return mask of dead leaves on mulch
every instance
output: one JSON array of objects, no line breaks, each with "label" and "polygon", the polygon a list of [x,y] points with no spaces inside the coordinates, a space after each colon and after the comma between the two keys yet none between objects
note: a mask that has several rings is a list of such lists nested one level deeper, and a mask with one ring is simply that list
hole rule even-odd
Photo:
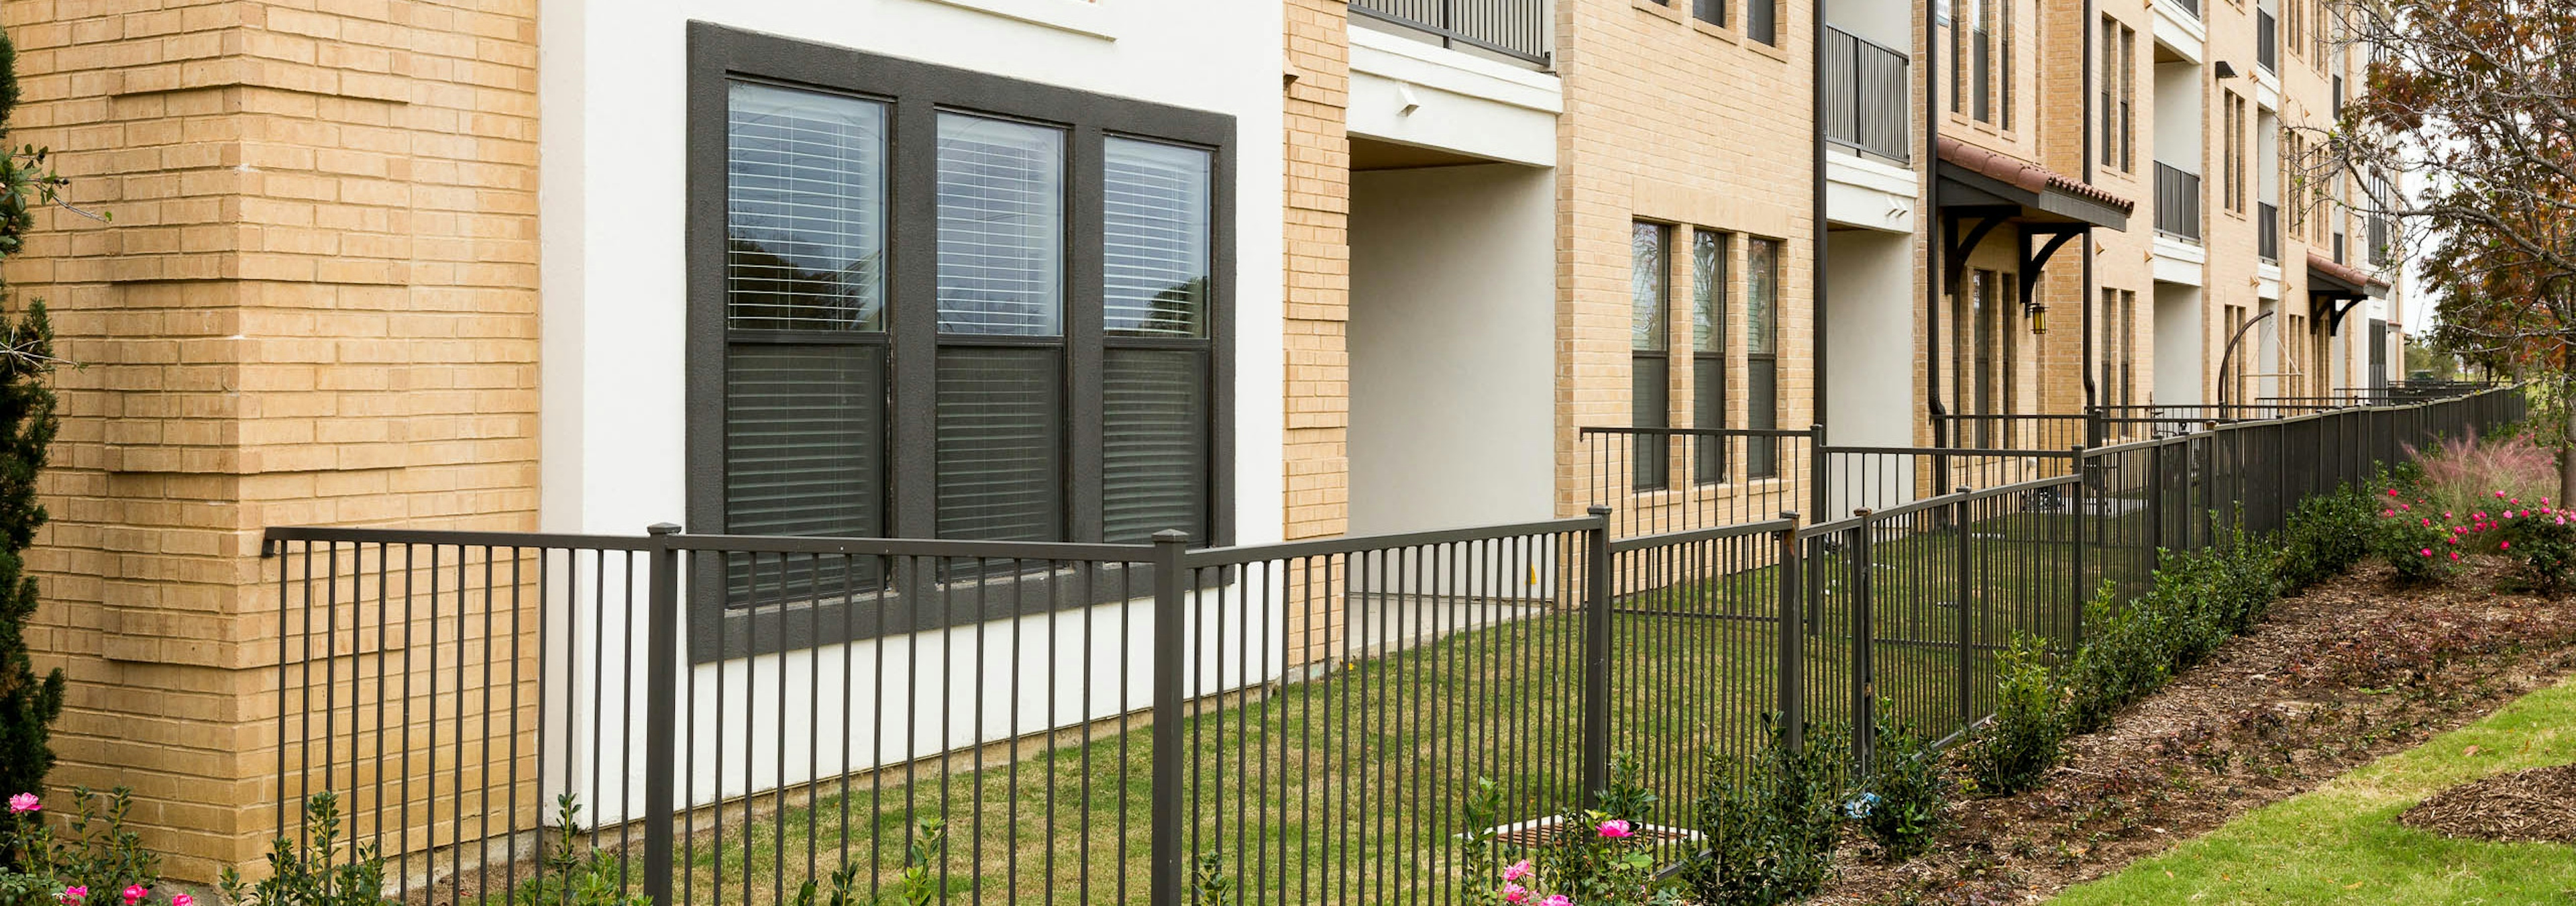
[{"label": "dead leaves on mulch", "polygon": [[2480,779],[2436,794],[2404,812],[2398,820],[2403,824],[2445,835],[2503,842],[2550,842],[2576,844],[2576,765],[2562,765],[2519,771]]},{"label": "dead leaves on mulch", "polygon": [[1928,854],[1900,864],[1882,864],[1848,848],[1837,878],[1812,902],[1843,904],[1912,902],[1982,904],[2033,902],[2069,885],[2099,877],[2256,808],[2315,787],[2328,778],[2468,722],[2576,667],[2576,601],[2495,590],[2511,581],[2507,563],[2474,562],[2440,586],[2405,586],[2376,563],[2276,603],[2254,632],[2226,643],[2206,662],[2176,677],[2166,688],[2125,710],[2103,731],[2069,740],[2067,757],[2048,782],[2016,797],[1959,801],[1948,812],[1951,824]]}]

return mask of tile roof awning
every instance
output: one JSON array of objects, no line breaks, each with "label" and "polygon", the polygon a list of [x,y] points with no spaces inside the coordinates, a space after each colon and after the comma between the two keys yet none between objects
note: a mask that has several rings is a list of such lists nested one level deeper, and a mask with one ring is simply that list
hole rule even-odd
[{"label": "tile roof awning", "polygon": [[2023,219],[2088,225],[2123,231],[2134,203],[2033,163],[1959,141],[1946,135],[1937,138],[1943,207],[2020,207]]},{"label": "tile roof awning", "polygon": [[2342,299],[2356,299],[2387,296],[2389,283],[2350,265],[2338,263],[2311,250],[2307,256],[2310,293]]}]

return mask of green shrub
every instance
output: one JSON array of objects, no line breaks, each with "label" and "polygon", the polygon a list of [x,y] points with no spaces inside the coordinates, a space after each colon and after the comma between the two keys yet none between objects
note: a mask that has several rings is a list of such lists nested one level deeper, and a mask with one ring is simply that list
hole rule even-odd
[{"label": "green shrub", "polygon": [[2347,487],[2303,500],[2291,513],[2281,543],[2279,580],[2286,589],[2302,589],[2343,572],[2371,553],[2374,541],[2373,534],[2379,518],[2372,502],[2360,492]]},{"label": "green shrub", "polygon": [[1556,829],[1534,853],[1516,849],[1493,835],[1501,816],[1501,790],[1489,779],[1478,778],[1468,793],[1465,812],[1466,823],[1475,830],[1461,837],[1465,903],[1538,905],[1550,894],[1568,897],[1575,903],[1626,906],[1670,902],[1669,897],[1654,890],[1653,855],[1639,825],[1656,812],[1660,798],[1638,782],[1639,763],[1635,755],[1622,753],[1612,761],[1609,787],[1596,792],[1594,808],[1575,808],[1558,817]]},{"label": "green shrub", "polygon": [[1998,655],[1994,663],[1998,681],[1996,714],[1977,733],[1965,752],[1966,766],[1978,792],[1994,795],[2009,795],[2034,787],[2057,762],[2064,733],[2044,641],[2024,633],[2016,633],[2007,649]]},{"label": "green shrub", "polygon": [[2161,685],[2169,673],[2167,658],[2153,643],[2152,633],[2144,630],[2147,608],[2120,606],[2113,597],[2112,586],[2106,582],[2097,595],[2086,604],[2083,620],[2087,630],[2085,643],[2059,674],[2064,693],[2061,698],[2060,728],[2067,734],[2090,733],[2108,724],[2111,714],[2122,705]]},{"label": "green shrub", "polygon": [[2554,592],[2566,590],[2572,577],[2576,577],[2576,524],[2571,524],[2563,515],[2551,513],[2525,520],[2516,526],[2513,552],[2520,554],[2534,584],[2542,590]]},{"label": "green shrub", "polygon": [[1881,847],[1888,862],[1901,861],[1922,853],[1940,828],[1952,784],[1943,767],[1940,755],[1926,736],[1894,714],[1882,698],[1875,714],[1871,771],[1845,806],[1845,816],[1856,821]]},{"label": "green shrub", "polygon": [[[569,793],[558,795],[557,836],[553,850],[545,854],[540,872],[516,885],[514,901],[529,906],[646,906],[650,901],[639,894],[626,894],[621,874],[624,867],[621,860],[611,860],[589,845],[579,823],[580,806],[576,797]],[[814,882],[808,881],[806,886],[810,892]]]},{"label": "green shrub", "polygon": [[1701,829],[1709,844],[1708,855],[1688,865],[1686,876],[1701,905],[1786,904],[1820,888],[1830,868],[1842,791],[1840,761],[1848,745],[1847,734],[1811,727],[1802,746],[1789,746],[1785,729],[1768,716],[1763,722],[1770,743],[1759,756],[1747,761],[1713,757],[1697,809]]},{"label": "green shrub", "polygon": [[252,884],[245,884],[230,866],[222,871],[219,887],[228,901],[236,906],[384,906],[383,859],[372,845],[348,841],[343,852],[340,815],[336,795],[327,791],[311,795],[305,804],[303,844],[282,836],[274,839],[267,860],[273,875]]}]

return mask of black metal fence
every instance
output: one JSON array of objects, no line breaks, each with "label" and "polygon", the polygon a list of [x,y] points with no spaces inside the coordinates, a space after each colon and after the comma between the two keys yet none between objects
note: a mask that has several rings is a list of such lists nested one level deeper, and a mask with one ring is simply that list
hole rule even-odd
[{"label": "black metal fence", "polygon": [[[2230,524],[2275,529],[2300,496],[2363,478],[2413,445],[2519,419],[2520,395],[2501,390],[2460,399],[2229,424],[2183,437],[2066,454],[2061,473],[1918,500],[1807,526],[1794,516],[1656,536],[1614,537],[1612,512],[1523,525],[1196,550],[1174,532],[1143,545],[701,536],[659,525],[645,537],[315,528],[270,529],[266,548],[278,578],[278,832],[294,833],[290,802],[324,789],[343,796],[351,834],[389,855],[388,877],[405,903],[540,903],[574,881],[681,904],[796,903],[808,883],[867,902],[918,889],[937,902],[1181,904],[1198,881],[1223,878],[1243,903],[1460,902],[1468,884],[1453,858],[1461,834],[1484,829],[1523,842],[1542,838],[1628,755],[1664,804],[1645,829],[1668,865],[1698,851],[1691,804],[1707,781],[1761,750],[1763,717],[1853,732],[1855,763],[1865,763],[1873,696],[1937,736],[1958,734],[1992,711],[1992,655],[2019,632],[2069,647],[2082,638],[2081,603],[2099,582],[2141,588],[2157,551],[2213,544]],[[556,815],[560,795],[584,809],[568,824]]]},{"label": "black metal fence", "polygon": [[1551,0],[1351,0],[1350,13],[1364,18],[1401,25],[1437,37],[1445,47],[1467,46],[1543,66],[1550,65]]},{"label": "black metal fence", "polygon": [[1828,141],[1900,163],[1910,160],[1910,90],[1908,78],[1909,57],[1906,53],[1827,26],[1822,51],[1824,58],[1825,133]]},{"label": "black metal fence", "polygon": [[1621,537],[1663,533],[1765,520],[1783,511],[1810,506],[1818,472],[1821,425],[1799,430],[1584,427],[1579,429],[1591,504],[1613,509],[1613,533]]}]

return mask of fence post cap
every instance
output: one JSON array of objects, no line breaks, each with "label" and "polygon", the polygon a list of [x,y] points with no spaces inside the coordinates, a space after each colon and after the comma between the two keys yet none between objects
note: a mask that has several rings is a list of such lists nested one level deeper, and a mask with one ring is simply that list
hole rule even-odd
[{"label": "fence post cap", "polygon": [[659,522],[646,527],[647,535],[660,536],[679,534],[682,530],[682,526],[668,522]]},{"label": "fence post cap", "polygon": [[1592,505],[1587,508],[1587,514],[1594,517],[1605,517],[1611,514],[1613,510],[1609,505]]},{"label": "fence post cap", "polygon": [[1177,529],[1166,529],[1154,533],[1150,538],[1155,544],[1186,544],[1191,538],[1190,533]]}]

